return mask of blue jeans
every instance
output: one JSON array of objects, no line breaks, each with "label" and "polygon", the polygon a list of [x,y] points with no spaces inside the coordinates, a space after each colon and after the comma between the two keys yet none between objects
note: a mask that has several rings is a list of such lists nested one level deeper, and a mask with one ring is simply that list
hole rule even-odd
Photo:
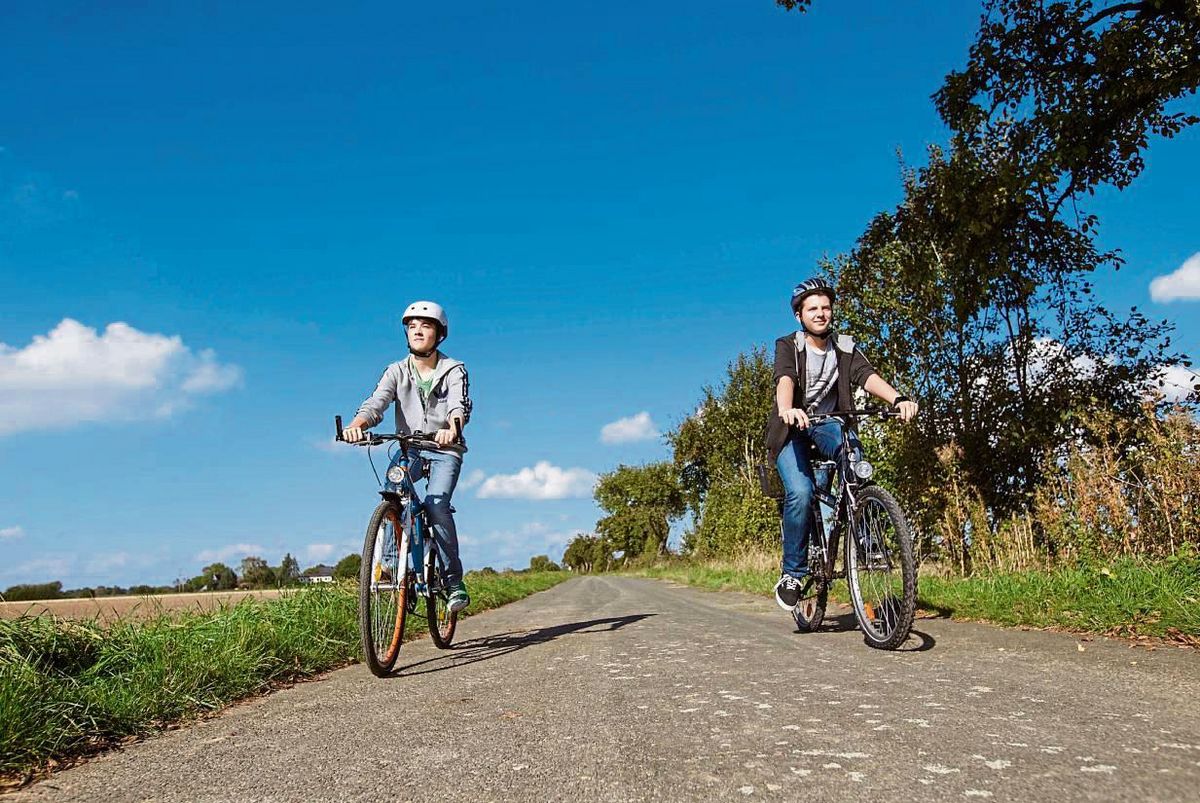
[{"label": "blue jeans", "polygon": [[451,507],[451,498],[461,471],[462,457],[454,452],[427,450],[415,450],[410,454],[412,458],[410,476],[415,484],[425,476],[426,462],[428,463],[428,481],[426,493],[422,500],[435,542],[445,566],[447,582],[452,586],[462,581],[463,569],[459,554],[456,526]]},{"label": "blue jeans", "polygon": [[[834,420],[825,420],[804,430],[796,430],[777,458],[777,467],[785,492],[782,515],[783,525],[783,551],[782,572],[800,579],[809,573],[808,550],[813,517],[820,514],[815,508],[815,493],[816,481],[810,457],[810,450],[825,459],[839,460],[842,447],[842,422]],[[850,434],[851,447],[861,452],[861,446],[856,435]]]}]

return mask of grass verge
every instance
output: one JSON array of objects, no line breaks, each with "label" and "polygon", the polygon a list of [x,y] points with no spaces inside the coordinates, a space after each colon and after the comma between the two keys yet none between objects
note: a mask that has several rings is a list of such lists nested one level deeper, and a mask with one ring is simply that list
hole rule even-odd
[{"label": "grass verge", "polygon": [[[24,784],[39,770],[56,767],[61,762],[220,708],[235,700],[351,662],[359,657],[356,585],[303,589],[272,600],[246,599],[235,605],[203,613],[164,614],[146,621],[123,620],[106,624],[44,616],[0,621],[0,787]],[[473,613],[494,608],[548,588],[570,577],[562,571],[541,573],[469,575]]]},{"label": "grass verge", "polygon": [[[1182,555],[1165,561],[1149,562],[1122,559],[1106,565],[1090,565],[1039,571],[982,574],[970,577],[946,577],[922,573],[918,585],[918,607],[957,619],[985,621],[1007,625],[1058,628],[1080,632],[1118,635],[1163,637],[1200,646],[1200,556]],[[778,577],[778,556],[752,554],[726,560],[670,560],[630,570],[633,575],[665,579],[713,590],[737,590],[769,596]],[[834,586],[833,597],[847,602],[844,582]]]}]

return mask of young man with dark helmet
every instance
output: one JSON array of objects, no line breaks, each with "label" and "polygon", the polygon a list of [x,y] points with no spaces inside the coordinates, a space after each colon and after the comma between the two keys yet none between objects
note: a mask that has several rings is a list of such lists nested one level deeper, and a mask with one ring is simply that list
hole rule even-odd
[{"label": "young man with dark helmet", "polygon": [[[909,421],[918,413],[918,405],[881,378],[850,337],[834,333],[832,326],[836,291],[822,278],[811,278],[793,288],[790,307],[801,329],[777,339],[774,365],[775,405],[767,433],[767,450],[777,466],[784,489],[782,574],[774,590],[777,603],[787,611],[797,605],[802,581],[808,572],[808,550],[815,481],[810,457],[813,452],[825,459],[837,459],[842,446],[842,422],[830,418],[812,425],[808,416],[853,408],[853,390],[859,387],[896,408],[902,420]],[[855,434],[851,434],[852,449],[862,449]]]},{"label": "young man with dark helmet", "polygon": [[354,419],[343,431],[345,441],[355,442],[364,438],[363,430],[381,423],[389,405],[395,402],[396,433],[401,434],[428,433],[439,448],[418,450],[411,465],[411,476],[415,484],[428,471],[427,494],[422,502],[447,567],[447,580],[453,590],[447,604],[451,611],[461,610],[470,603],[464,582],[451,500],[461,469],[463,456],[467,450],[465,441],[458,438],[470,418],[471,406],[466,364],[443,355],[438,348],[448,335],[448,320],[443,307],[431,301],[416,301],[402,315],[409,352],[408,358],[388,366],[373,392],[361,405]]}]

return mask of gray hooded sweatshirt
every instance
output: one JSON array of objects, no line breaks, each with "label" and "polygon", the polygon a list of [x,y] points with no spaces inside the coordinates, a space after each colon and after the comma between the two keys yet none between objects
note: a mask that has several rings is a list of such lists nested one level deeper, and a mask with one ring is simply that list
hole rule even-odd
[{"label": "gray hooded sweatshirt", "polygon": [[[457,412],[461,413],[465,424],[470,418],[472,403],[469,397],[469,384],[465,364],[447,357],[438,352],[438,360],[428,398],[422,399],[408,359],[393,363],[386,368],[375,390],[362,404],[357,413],[373,427],[382,421],[388,406],[394,401],[396,405],[396,430],[397,434],[430,433],[448,427],[451,416]],[[465,443],[446,446],[442,450],[463,453],[467,451]]]}]

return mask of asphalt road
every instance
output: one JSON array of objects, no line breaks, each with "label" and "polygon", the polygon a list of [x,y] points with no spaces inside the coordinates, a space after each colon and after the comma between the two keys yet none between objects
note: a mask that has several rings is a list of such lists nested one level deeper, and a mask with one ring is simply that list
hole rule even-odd
[{"label": "asphalt road", "polygon": [[1170,648],[1151,651],[1126,644],[936,620],[920,620],[906,652],[885,653],[866,648],[845,611],[821,634],[797,635],[788,616],[766,599],[741,594],[709,593],[647,580],[587,576],[460,624],[457,648],[442,653],[425,639],[404,646],[395,678],[379,680],[359,665],[231,709],[222,715],[95,759],[15,794],[14,800],[160,801],[441,800],[467,801],[790,800],[1200,800],[1200,653]]}]

